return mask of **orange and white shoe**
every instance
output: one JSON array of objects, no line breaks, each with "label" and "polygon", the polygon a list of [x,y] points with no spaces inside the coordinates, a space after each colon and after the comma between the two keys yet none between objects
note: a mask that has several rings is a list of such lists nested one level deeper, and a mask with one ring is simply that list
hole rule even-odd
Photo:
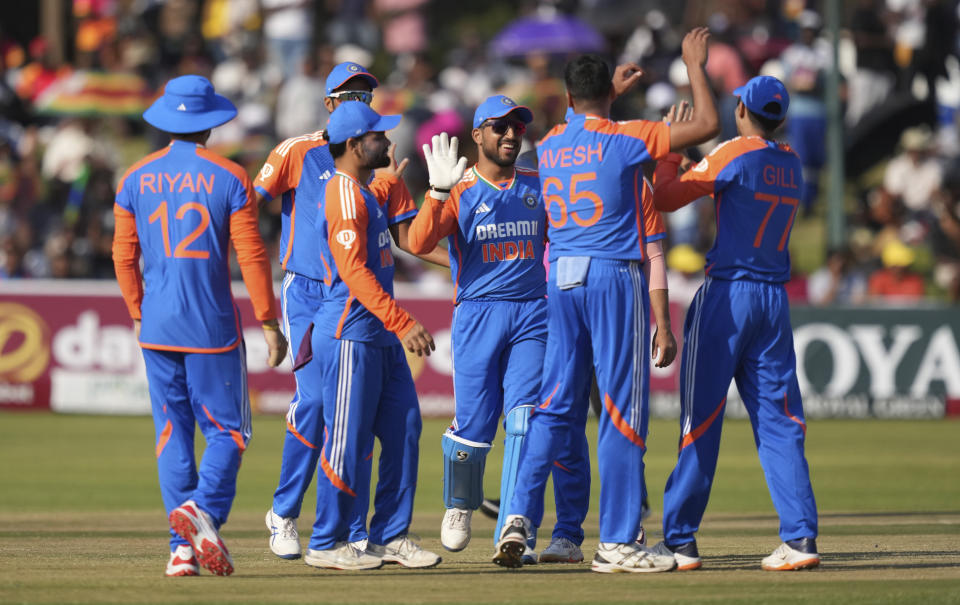
[{"label": "orange and white shoe", "polygon": [[169,519],[171,528],[179,535],[189,542],[200,565],[215,575],[225,576],[233,573],[233,562],[209,515],[198,507],[194,501],[189,500],[170,513]]},{"label": "orange and white shoe", "polygon": [[806,569],[810,569],[818,566],[820,562],[820,556],[817,552],[815,538],[803,538],[796,540],[792,540],[782,544],[770,555],[762,559],[762,569],[768,571],[786,571]]},{"label": "orange and white shoe", "polygon": [[171,552],[169,561],[168,561],[165,574],[168,577],[191,576],[197,576],[199,573],[199,568],[197,560],[191,547],[187,545],[179,545],[175,551]]}]

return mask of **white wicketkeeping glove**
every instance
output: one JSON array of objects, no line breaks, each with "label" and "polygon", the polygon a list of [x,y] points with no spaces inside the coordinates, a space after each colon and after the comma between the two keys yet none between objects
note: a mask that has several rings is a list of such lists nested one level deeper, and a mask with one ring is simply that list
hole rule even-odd
[{"label": "white wicketkeeping glove", "polygon": [[427,165],[431,192],[431,196],[443,202],[449,197],[450,191],[462,176],[465,170],[467,161],[465,157],[458,158],[458,137],[448,137],[447,132],[432,136],[432,146],[424,144],[422,147]]}]

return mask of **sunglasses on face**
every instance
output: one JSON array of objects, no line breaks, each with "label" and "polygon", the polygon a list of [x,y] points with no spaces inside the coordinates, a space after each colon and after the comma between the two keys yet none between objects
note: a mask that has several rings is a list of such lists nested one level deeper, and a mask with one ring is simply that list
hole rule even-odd
[{"label": "sunglasses on face", "polygon": [[497,120],[495,121],[489,121],[484,124],[484,126],[490,126],[493,132],[498,135],[502,135],[506,134],[507,130],[512,128],[515,135],[522,136],[526,130],[526,125],[525,123],[513,120]]},{"label": "sunglasses on face", "polygon": [[334,98],[342,102],[349,101],[359,101],[369,105],[371,102],[373,97],[373,93],[368,91],[340,91],[338,92],[334,92],[328,95],[330,98]]}]

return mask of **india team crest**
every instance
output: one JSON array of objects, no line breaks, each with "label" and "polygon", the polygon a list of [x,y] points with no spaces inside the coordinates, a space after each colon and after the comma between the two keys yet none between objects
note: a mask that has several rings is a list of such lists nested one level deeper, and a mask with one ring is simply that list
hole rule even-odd
[{"label": "india team crest", "polygon": [[348,70],[352,72],[356,72],[360,71],[360,67],[356,64],[349,64],[348,69]]},{"label": "india team crest", "polygon": [[538,201],[536,196],[532,194],[527,194],[523,200],[524,205],[529,209],[534,209],[537,207]]},{"label": "india team crest", "polygon": [[509,106],[515,106],[516,104],[513,100],[505,96],[502,96],[501,99],[502,104]]}]

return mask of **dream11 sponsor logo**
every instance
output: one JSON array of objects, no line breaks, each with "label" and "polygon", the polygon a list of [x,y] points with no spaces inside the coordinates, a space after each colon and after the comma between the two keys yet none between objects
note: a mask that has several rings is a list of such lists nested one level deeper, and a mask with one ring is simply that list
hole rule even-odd
[{"label": "dream11 sponsor logo", "polygon": [[33,384],[48,368],[50,357],[49,328],[44,320],[30,308],[16,303],[0,303],[0,404],[17,405],[29,405],[33,402],[35,393]]},{"label": "dream11 sponsor logo", "polygon": [[[853,416],[868,416],[868,398],[872,400],[873,415],[886,417],[940,417],[944,415],[944,399],[960,399],[960,349],[951,326],[942,324],[926,337],[921,325],[854,324],[844,327],[828,323],[810,323],[796,327],[794,331],[798,378],[808,415],[848,415],[842,410],[834,409],[837,405],[859,409]],[[826,376],[814,376],[810,369],[809,356],[822,350],[825,345],[832,361]],[[866,371],[866,393],[857,387],[862,370]],[[807,350],[814,343],[818,343],[819,349]],[[912,372],[901,369],[905,366],[916,369]],[[814,410],[819,406],[825,407],[818,413]]]}]

